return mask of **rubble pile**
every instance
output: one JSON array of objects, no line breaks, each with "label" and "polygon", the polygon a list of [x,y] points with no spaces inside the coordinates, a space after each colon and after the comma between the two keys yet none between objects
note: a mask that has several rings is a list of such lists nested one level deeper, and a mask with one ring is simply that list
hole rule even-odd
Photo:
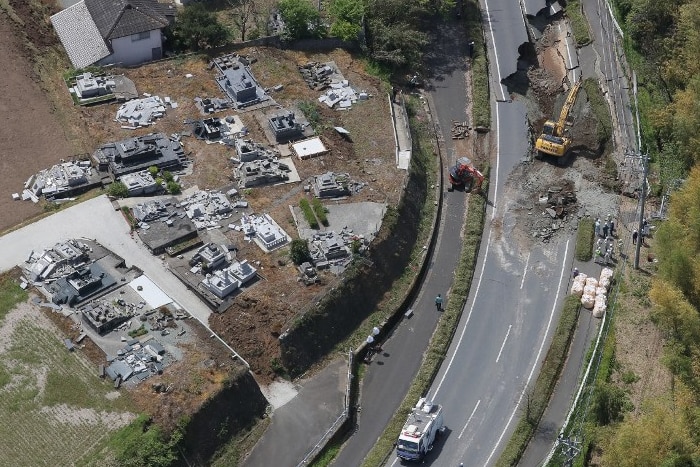
[{"label": "rubble pile", "polygon": [[[93,171],[89,160],[85,161],[69,162],[63,162],[41,171],[29,178],[25,184],[25,188],[21,196],[21,200],[31,200],[36,203],[41,195],[50,200],[56,198],[65,198],[98,185],[100,182],[99,176]],[[20,194],[14,194],[13,199],[20,199]]]},{"label": "rubble pile", "polygon": [[201,190],[196,192],[182,201],[179,205],[184,209],[187,216],[194,224],[198,230],[219,227],[222,220],[227,219],[232,216],[233,207],[227,198],[226,195],[218,191]]},{"label": "rubble pile", "polygon": [[560,229],[564,227],[567,222],[574,218],[578,208],[576,195],[571,186],[553,186],[548,189],[546,193],[538,196],[538,208],[542,210],[539,218],[533,223],[532,230],[532,236],[541,239],[546,242]]},{"label": "rubble pile", "polygon": [[209,114],[226,110],[235,107],[233,103],[227,99],[215,98],[206,98],[194,97],[195,105],[199,110],[203,114]]},{"label": "rubble pile", "polygon": [[453,140],[459,139],[463,139],[469,136],[469,130],[472,128],[468,126],[466,121],[461,122],[459,121],[452,121],[451,136]]},{"label": "rubble pile", "polygon": [[327,88],[331,82],[331,75],[335,74],[336,70],[332,62],[327,63],[309,62],[306,64],[297,67],[307,85],[312,89],[316,91],[321,91]]},{"label": "rubble pile", "polygon": [[120,106],[117,112],[116,121],[127,124],[126,128],[135,128],[147,126],[152,124],[154,119],[161,118],[165,113],[165,102],[158,96],[150,96],[145,98],[128,101]]},{"label": "rubble pile", "polygon": [[291,169],[288,165],[282,162],[276,157],[266,157],[264,158],[242,163],[234,169],[234,176],[238,181],[239,187],[244,188],[249,188],[262,185],[286,182],[289,181]]},{"label": "rubble pile", "polygon": [[298,68],[304,79],[311,89],[318,91],[327,90],[318,98],[319,102],[324,103],[330,108],[345,109],[349,109],[353,104],[359,100],[365,100],[369,98],[369,94],[363,91],[358,93],[349,85],[349,83],[338,70],[337,65],[333,62],[322,63],[314,62],[310,62],[305,65],[299,66]]}]

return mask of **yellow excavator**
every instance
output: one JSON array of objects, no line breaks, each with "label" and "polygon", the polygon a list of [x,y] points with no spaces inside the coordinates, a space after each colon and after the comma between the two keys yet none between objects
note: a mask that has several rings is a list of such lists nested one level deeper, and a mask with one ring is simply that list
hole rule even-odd
[{"label": "yellow excavator", "polygon": [[566,135],[566,127],[568,118],[575,101],[581,85],[581,80],[578,80],[572,87],[561,110],[560,116],[558,121],[547,120],[544,125],[542,132],[535,145],[537,150],[540,155],[550,155],[560,157],[566,156],[571,144],[571,138]]}]

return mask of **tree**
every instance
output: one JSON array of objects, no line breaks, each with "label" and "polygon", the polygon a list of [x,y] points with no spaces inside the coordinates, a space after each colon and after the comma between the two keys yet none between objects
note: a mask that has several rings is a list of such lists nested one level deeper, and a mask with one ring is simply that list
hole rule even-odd
[{"label": "tree", "polygon": [[118,198],[124,198],[128,197],[128,189],[124,183],[116,181],[109,186],[108,191],[108,195]]},{"label": "tree", "polygon": [[333,0],[329,10],[331,15],[334,19],[330,32],[332,36],[345,40],[356,40],[362,28],[362,21],[364,14],[364,5],[362,0]]},{"label": "tree", "polygon": [[427,18],[431,16],[429,10],[419,3],[400,0],[370,0],[367,7],[368,45],[371,57],[377,61],[395,68],[420,64],[423,49],[428,43],[428,36],[422,29]]},{"label": "tree", "polygon": [[294,239],[291,244],[290,253],[290,257],[294,264],[299,265],[311,259],[309,248],[307,240],[299,239]]},{"label": "tree", "polygon": [[232,9],[230,13],[231,19],[241,34],[241,41],[246,41],[246,33],[248,29],[249,22],[257,13],[256,5],[254,0],[227,0]]},{"label": "tree", "polygon": [[172,29],[172,37],[175,43],[175,48],[184,48],[192,50],[201,50],[224,45],[228,40],[229,36],[229,32],[227,28],[219,22],[215,14],[206,10],[205,6],[199,3],[195,3],[186,6],[178,15],[175,23]]},{"label": "tree", "polygon": [[285,25],[285,29],[283,35],[288,39],[297,39],[313,37],[319,37],[323,35],[320,13],[308,0],[281,0],[279,4],[279,11]]}]

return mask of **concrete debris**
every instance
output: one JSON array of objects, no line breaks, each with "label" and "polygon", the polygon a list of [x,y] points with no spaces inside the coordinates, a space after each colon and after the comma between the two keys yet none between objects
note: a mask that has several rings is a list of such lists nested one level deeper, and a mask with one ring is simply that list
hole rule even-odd
[{"label": "concrete debris", "polygon": [[310,62],[306,64],[299,66],[298,69],[308,86],[313,90],[320,91],[329,86],[332,80],[332,75],[337,73],[334,62],[323,63],[315,62]]},{"label": "concrete debris", "polygon": [[203,98],[195,97],[195,106],[199,109],[202,114],[209,114],[226,110],[236,107],[232,103],[232,102],[226,99],[214,98]]},{"label": "concrete debris", "polygon": [[348,173],[338,173],[328,172],[323,174],[313,177],[312,186],[315,196],[319,198],[337,198],[346,197],[359,192],[365,185],[364,183],[353,181]]},{"label": "concrete debris", "polygon": [[365,100],[371,96],[368,93],[363,91],[358,94],[349,84],[349,83],[338,70],[335,62],[318,63],[320,62],[310,62],[305,65],[297,67],[310,88],[319,91],[327,91],[318,98],[319,102],[324,103],[330,108],[345,109],[349,109],[358,99]]},{"label": "concrete debris", "polygon": [[149,340],[147,343],[143,343],[137,339],[128,340],[124,347],[117,352],[117,356],[105,369],[105,373],[111,380],[115,381],[115,388],[121,384],[132,378],[142,381],[157,374],[162,374],[164,368],[174,360],[165,350],[162,344],[153,339]]},{"label": "concrete debris", "polygon": [[548,189],[546,193],[537,195],[536,200],[536,207],[541,210],[541,215],[538,219],[534,219],[532,234],[533,238],[539,238],[546,242],[550,239],[555,232],[562,228],[571,220],[577,217],[578,210],[577,197],[570,182],[565,181],[564,186],[553,186]]},{"label": "concrete debris", "polygon": [[334,231],[328,231],[316,234],[312,238],[309,243],[310,254],[312,258],[312,262],[317,269],[329,269],[335,274],[340,274],[345,269],[352,259],[352,252],[355,248],[360,252],[367,248],[368,243],[364,236],[355,234],[352,229],[344,228],[339,234]]},{"label": "concrete debris", "polygon": [[129,101],[121,105],[117,112],[116,121],[126,123],[131,127],[135,128],[147,126],[152,124],[154,119],[162,117],[165,113],[165,104],[159,96],[151,96],[140,99]]},{"label": "concrete debris", "polygon": [[463,139],[469,136],[469,132],[471,128],[466,121],[462,122],[456,121],[452,121],[451,136],[453,140],[459,139]]},{"label": "concrete debris", "polygon": [[30,199],[36,203],[40,196],[44,196],[47,200],[52,200],[62,198],[66,198],[86,191],[90,189],[101,185],[101,178],[91,166],[89,160],[79,160],[81,161],[62,162],[47,169],[41,171],[29,179],[25,185],[26,188],[21,199]]},{"label": "concrete debris", "polygon": [[[210,142],[216,142],[230,146],[233,145],[233,140],[236,130],[235,120],[231,117],[233,123],[229,123],[226,119],[222,119],[215,117],[211,117],[200,120],[190,122],[194,134],[196,138]],[[241,124],[238,128],[242,128]]]},{"label": "concrete debris", "polygon": [[194,224],[198,230],[221,226],[222,221],[232,216],[233,207],[225,195],[218,191],[209,191],[205,190],[196,192],[181,201],[180,206],[184,209],[187,216]]},{"label": "concrete debris", "polygon": [[259,143],[254,142],[253,140],[240,138],[236,138],[234,141],[234,145],[237,157],[237,162],[249,162],[260,159],[276,158],[280,156],[279,152],[275,149],[270,149]]},{"label": "concrete debris", "polygon": [[102,76],[86,72],[75,77],[72,81],[68,82],[69,92],[74,95],[74,99],[81,105],[93,104],[97,102],[106,102],[116,99],[122,101],[138,98],[138,94],[134,82],[122,75],[112,75]]},{"label": "concrete debris", "polygon": [[276,157],[266,157],[263,159],[258,159],[242,163],[234,169],[234,176],[238,181],[239,187],[244,188],[248,188],[256,186],[286,182],[290,180],[289,174],[292,170],[287,164],[282,162]]}]

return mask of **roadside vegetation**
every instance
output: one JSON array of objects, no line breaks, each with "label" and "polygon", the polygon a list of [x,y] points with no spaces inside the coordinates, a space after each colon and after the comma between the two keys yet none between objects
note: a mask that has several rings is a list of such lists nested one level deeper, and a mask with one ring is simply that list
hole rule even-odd
[{"label": "roadside vegetation", "polygon": [[580,0],[568,0],[566,7],[566,14],[570,21],[572,30],[574,35],[577,47],[581,47],[587,45],[592,41],[589,27],[587,19],[583,13],[583,8]]},{"label": "roadside vegetation", "polygon": [[26,301],[28,297],[27,292],[21,288],[13,276],[8,273],[6,273],[0,276],[0,326],[2,321],[9,311],[13,309],[17,304]]},{"label": "roadside vegetation", "polygon": [[596,79],[592,78],[588,78],[582,82],[597,123],[596,129],[596,133],[599,149],[602,153],[603,146],[606,142],[611,140],[612,136],[612,119],[610,114],[610,110]]},{"label": "roadside vegetation", "polygon": [[490,127],[491,109],[489,101],[490,97],[488,65],[485,42],[482,31],[481,14],[478,0],[464,0],[464,10],[465,26],[467,30],[467,35],[470,40],[474,41],[473,54],[471,58],[471,79],[472,109],[472,118],[475,127],[482,127],[486,128]]},{"label": "roadside vegetation", "polygon": [[580,220],[578,225],[577,232],[575,255],[577,260],[585,262],[591,260],[593,256],[593,244],[595,231],[594,220],[590,217],[585,217]]}]

